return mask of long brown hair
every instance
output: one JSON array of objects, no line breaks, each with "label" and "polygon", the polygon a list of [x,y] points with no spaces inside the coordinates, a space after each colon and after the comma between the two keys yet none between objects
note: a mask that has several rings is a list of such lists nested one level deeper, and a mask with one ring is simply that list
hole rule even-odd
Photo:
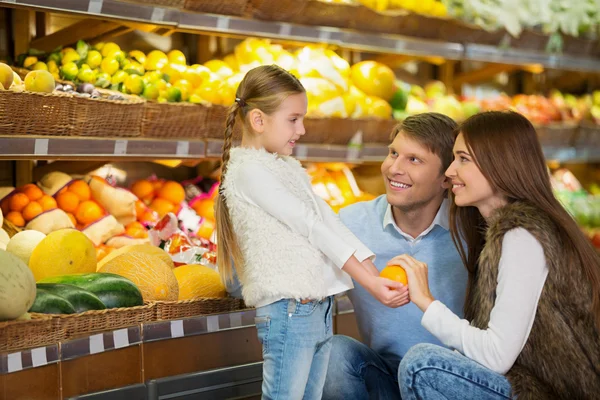
[{"label": "long brown hair", "polygon": [[[246,117],[250,111],[257,109],[268,115],[274,113],[288,96],[294,94],[304,93],[305,89],[297,78],[285,70],[275,65],[256,67],[247,73],[237,89],[236,96],[236,102],[230,107],[226,122],[222,155],[222,161],[221,188],[223,188],[230,156],[230,152],[233,142],[234,126],[238,118],[243,123],[243,135],[252,135],[250,124]],[[215,206],[217,238],[217,262],[222,281],[226,283],[232,280],[233,272],[232,260],[237,270],[244,267],[244,260],[231,220],[228,208],[224,197],[220,190]]]},{"label": "long brown hair", "polygon": [[[579,228],[574,220],[554,196],[543,152],[534,127],[526,118],[515,112],[492,111],[478,114],[470,118],[457,128],[457,134],[462,134],[468,149],[482,173],[496,191],[506,197],[509,202],[524,202],[536,207],[548,216],[555,225],[569,268],[582,268],[591,285],[593,297],[591,310],[600,329],[600,259],[592,245]],[[469,273],[467,299],[478,267],[478,258],[485,244],[485,221],[476,207],[458,207],[453,200],[450,212],[450,224],[452,238]],[[474,308],[478,306],[467,301],[465,305],[465,315],[469,320],[474,314]],[[465,250],[461,237],[466,245]]]}]

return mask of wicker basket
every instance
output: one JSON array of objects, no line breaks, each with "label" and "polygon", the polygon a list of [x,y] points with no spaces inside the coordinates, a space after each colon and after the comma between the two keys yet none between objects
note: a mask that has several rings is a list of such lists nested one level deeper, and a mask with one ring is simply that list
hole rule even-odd
[{"label": "wicker basket", "polygon": [[575,140],[578,130],[578,124],[574,123],[552,123],[554,124],[542,125],[536,125],[535,127],[542,146],[558,147],[571,146]]},{"label": "wicker basket", "polygon": [[574,142],[574,147],[600,147],[600,126],[592,122],[588,121],[582,121],[580,125],[576,136]]},{"label": "wicker basket", "polygon": [[[207,138],[212,139],[223,139],[224,137],[225,124],[229,108],[224,106],[214,105],[210,107],[207,107],[207,117],[205,125]],[[241,139],[242,128],[238,118],[238,120],[234,126],[234,139]]]},{"label": "wicker basket", "polygon": [[309,0],[250,0],[252,16],[257,19],[287,22],[293,22],[304,10]]},{"label": "wicker basket", "polygon": [[[142,135],[142,122],[144,114],[144,108],[145,100],[138,97],[125,95],[118,93],[125,98],[125,100],[109,100],[105,98],[95,99],[73,96],[74,112],[74,118],[73,127],[71,134],[75,136],[110,137],[137,137]],[[117,93],[101,89],[97,89],[103,94],[108,95]]]},{"label": "wicker basket", "polygon": [[45,93],[0,91],[0,133],[6,135],[47,135],[62,136],[69,135],[73,126],[74,118],[73,98],[70,94],[56,93]]},{"label": "wicker basket", "polygon": [[204,298],[191,300],[171,301],[165,301],[152,303],[156,306],[156,320],[172,320],[219,313],[242,310],[246,308],[243,300],[229,297],[225,298]]},{"label": "wicker basket", "polygon": [[313,143],[328,144],[347,145],[357,131],[355,120],[351,119],[337,118],[305,118],[304,123],[306,133],[301,139],[301,143]]},{"label": "wicker basket", "polygon": [[209,13],[239,16],[245,16],[248,10],[249,0],[185,0],[184,9],[191,11]]},{"label": "wicker basket", "polygon": [[12,237],[23,230],[23,228],[20,228],[15,225],[11,222],[4,218],[2,226],[2,229],[10,236],[8,237]]},{"label": "wicker basket", "polygon": [[60,330],[64,331],[65,338],[69,339],[88,334],[124,328],[138,325],[145,322],[151,322],[155,320],[155,307],[153,303],[149,303],[142,306],[87,311],[82,313],[51,315],[55,321]]},{"label": "wicker basket", "polygon": [[142,122],[142,136],[149,138],[170,138],[201,139],[205,138],[207,133],[206,123],[208,112],[208,108],[200,105],[185,103],[166,103],[146,102],[144,105],[144,114]]},{"label": "wicker basket", "polygon": [[390,144],[390,135],[395,126],[398,124],[398,121],[391,119],[377,119],[373,118],[371,119],[360,119],[356,120],[356,130],[362,132],[363,143],[379,143]]},{"label": "wicker basket", "polygon": [[185,0],[123,0],[130,3],[134,3],[144,5],[152,6],[167,7],[180,9],[184,8]]},{"label": "wicker basket", "polygon": [[0,322],[0,352],[5,352],[45,346],[58,343],[66,338],[65,331],[59,327],[55,319],[43,314],[32,314],[32,319],[25,321],[14,321]]}]

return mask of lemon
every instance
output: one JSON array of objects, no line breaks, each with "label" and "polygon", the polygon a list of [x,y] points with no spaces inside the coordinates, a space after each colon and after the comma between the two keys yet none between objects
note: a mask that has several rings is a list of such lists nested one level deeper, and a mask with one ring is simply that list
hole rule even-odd
[{"label": "lemon", "polygon": [[99,87],[106,88],[110,86],[111,84],[111,77],[109,74],[105,73],[98,73],[96,76],[96,80],[95,85]]},{"label": "lemon", "polygon": [[187,68],[182,74],[182,78],[190,82],[194,88],[198,87],[206,80],[211,78],[212,72],[206,67],[202,65],[197,64]]},{"label": "lemon", "polygon": [[103,57],[107,57],[116,52],[117,52],[121,51],[120,47],[117,44],[110,42],[105,44],[104,45],[101,50],[101,53]]},{"label": "lemon", "polygon": [[91,70],[91,67],[87,64],[82,64],[80,68],[80,70]]},{"label": "lemon", "polygon": [[144,89],[142,96],[147,99],[150,100],[156,100],[159,96],[160,92],[158,88],[155,85],[151,84],[147,84]]},{"label": "lemon", "polygon": [[69,53],[76,53],[76,50],[74,48],[70,47],[66,47],[61,50],[62,57],[63,56]]},{"label": "lemon", "polygon": [[128,54],[131,59],[143,65],[145,63],[146,59],[146,55],[142,52],[138,50],[132,50],[134,51],[130,51],[129,54]]},{"label": "lemon", "polygon": [[90,69],[81,69],[78,74],[77,77],[81,82],[90,83],[95,83],[96,79],[96,76],[94,72]]},{"label": "lemon", "polygon": [[38,58],[33,56],[31,56],[24,59],[23,67],[28,69],[34,65],[38,62]]},{"label": "lemon", "polygon": [[169,84],[165,81],[161,79],[154,82],[153,82],[156,87],[160,90],[164,90],[169,87],[170,87],[170,84]]},{"label": "lemon", "polygon": [[66,80],[73,81],[77,76],[79,72],[79,70],[77,66],[74,62],[70,62],[63,65],[60,70],[62,77],[66,79]]},{"label": "lemon", "polygon": [[126,61],[126,56],[124,52],[120,50],[118,51],[116,51],[108,55],[111,57],[115,59],[120,63],[124,62],[125,59]]},{"label": "lemon", "polygon": [[202,83],[193,93],[199,96],[203,99],[213,104],[221,104],[223,100],[220,93],[220,82],[214,79],[210,79]]},{"label": "lemon", "polygon": [[56,64],[61,64],[62,56],[60,52],[54,52],[50,54],[47,59],[47,63],[48,65],[51,61],[55,63]]},{"label": "lemon", "polygon": [[181,79],[182,75],[186,70],[186,66],[172,63],[167,63],[161,70],[162,73],[166,75],[168,82],[173,83]]},{"label": "lemon", "polygon": [[119,65],[118,61],[113,58],[108,57],[108,58],[103,59],[101,63],[101,68],[103,72],[107,73],[112,76],[113,75],[119,70],[120,65]]},{"label": "lemon", "polygon": [[166,89],[166,96],[165,96],[168,102],[180,102],[182,98],[182,94],[180,89],[176,87],[170,87]]},{"label": "lemon", "polygon": [[161,72],[157,71],[151,71],[145,73],[143,78],[146,83],[153,83],[163,79],[163,75]]},{"label": "lemon", "polygon": [[193,91],[193,88],[190,82],[184,79],[182,79],[176,82],[175,82],[173,86],[180,89],[181,93],[181,100],[183,101],[187,101]]},{"label": "lemon", "polygon": [[214,73],[224,78],[228,77],[233,75],[233,70],[228,64],[221,60],[210,60],[203,65]]},{"label": "lemon", "polygon": [[80,56],[77,52],[73,51],[72,52],[68,52],[63,55],[62,60],[62,64],[63,66],[71,62],[75,62],[80,60]]},{"label": "lemon", "polygon": [[132,94],[137,94],[135,95],[141,94],[144,90],[144,83],[142,79],[139,75],[130,75],[125,79],[124,84],[124,86],[127,91]]},{"label": "lemon", "polygon": [[47,71],[49,70],[47,64],[43,62],[37,62],[33,65],[32,70],[43,70]]},{"label": "lemon", "polygon": [[53,60],[51,60],[47,62],[48,71],[52,73],[58,73],[59,71],[59,69],[56,62]]},{"label": "lemon", "polygon": [[146,60],[144,64],[145,69],[150,71],[159,70],[163,68],[169,61],[167,55],[163,52],[158,50],[154,50],[147,55]]},{"label": "lemon", "polygon": [[105,45],[105,43],[103,42],[99,42],[97,43],[92,47],[98,51],[102,51],[102,50]]},{"label": "lemon", "polygon": [[124,82],[128,75],[126,72],[119,70],[112,76],[111,81],[112,84],[118,84]]},{"label": "lemon", "polygon": [[171,50],[167,55],[168,59],[170,63],[182,65],[186,65],[186,58],[184,54],[179,50]]},{"label": "lemon", "polygon": [[374,61],[363,61],[352,66],[351,71],[351,80],[355,86],[369,96],[377,96],[387,101],[392,98],[396,90],[395,85],[395,76],[393,71],[385,65]]},{"label": "lemon", "polygon": [[195,94],[195,93],[191,95],[189,99],[189,102],[195,104],[210,105],[210,103],[197,94]]},{"label": "lemon", "polygon": [[102,56],[100,52],[96,50],[93,50],[89,51],[86,59],[86,63],[93,69],[99,67],[102,61]]},{"label": "lemon", "polygon": [[131,75],[133,74],[143,76],[145,72],[144,67],[140,64],[136,62],[131,62],[122,69],[127,73]]},{"label": "lemon", "polygon": [[234,54],[230,54],[224,57],[224,62],[227,63],[230,68],[234,71],[239,71],[239,64],[238,64],[236,56]]}]

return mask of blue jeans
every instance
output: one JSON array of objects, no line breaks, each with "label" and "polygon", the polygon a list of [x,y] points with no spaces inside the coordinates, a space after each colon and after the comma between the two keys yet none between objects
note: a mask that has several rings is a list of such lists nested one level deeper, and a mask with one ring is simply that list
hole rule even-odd
[{"label": "blue jeans", "polygon": [[500,400],[511,399],[511,385],[505,376],[494,372],[459,353],[442,347],[430,344],[420,344],[411,348],[402,360],[399,370],[398,379],[403,400],[413,400],[417,399],[438,400],[456,399],[465,400]]},{"label": "blue jeans", "polygon": [[386,361],[376,352],[366,345],[350,337],[339,335],[335,335],[332,340],[332,348],[323,395],[323,400],[367,400],[371,399],[386,400],[400,400],[400,394],[397,379],[398,365]]},{"label": "blue jeans", "polygon": [[321,399],[331,348],[332,326],[332,296],[320,301],[314,301],[304,304],[292,299],[285,299],[257,309],[255,320],[259,339],[263,347],[263,370],[262,399],[296,400],[298,399],[315,400]]}]

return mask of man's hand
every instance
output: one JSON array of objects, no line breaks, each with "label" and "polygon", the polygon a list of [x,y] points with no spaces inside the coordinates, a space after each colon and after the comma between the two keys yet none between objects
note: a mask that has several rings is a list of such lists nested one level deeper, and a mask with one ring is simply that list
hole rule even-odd
[{"label": "man's hand", "polygon": [[420,262],[408,255],[404,254],[396,257],[389,261],[387,265],[399,265],[403,267],[407,273],[409,290],[410,290],[410,300],[424,312],[425,312],[431,303],[435,300],[431,294],[428,282],[428,268],[427,264]]}]

